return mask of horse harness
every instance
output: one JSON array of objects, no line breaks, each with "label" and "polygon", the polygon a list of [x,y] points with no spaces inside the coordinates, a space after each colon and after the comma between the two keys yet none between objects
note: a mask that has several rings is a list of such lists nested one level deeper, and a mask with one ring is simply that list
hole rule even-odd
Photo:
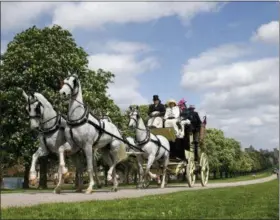
[{"label": "horse harness", "polygon": [[[56,116],[53,117],[43,122],[40,122],[40,126],[38,130],[41,135],[42,133],[43,141],[43,142],[46,148],[49,152],[51,152],[50,148],[47,144],[46,140],[46,136],[54,134],[57,130],[64,130],[65,128],[61,126],[61,114],[60,114],[56,112]],[[29,118],[37,118],[41,119],[41,111],[40,107],[42,106],[44,109],[44,105],[36,98],[34,100],[30,100],[28,97],[28,107],[29,113],[31,110],[31,104],[38,102],[38,104],[35,109],[35,115],[29,115]],[[49,128],[45,129],[41,126],[44,124],[50,121],[55,118],[56,118],[56,120],[53,126]]]},{"label": "horse harness", "polygon": [[81,119],[74,120],[70,120],[69,115],[67,117],[67,121],[66,119],[67,124],[70,128],[70,133],[72,141],[73,139],[74,144],[78,146],[74,139],[72,128],[80,126],[86,123],[88,123],[98,130],[99,132],[98,138],[97,138],[93,144],[94,147],[98,142],[103,134],[105,133],[125,143],[130,147],[135,148],[139,150],[136,146],[134,146],[127,141],[114,135],[109,132],[108,133],[105,129],[105,124],[102,120],[102,122],[96,117],[92,114],[90,115],[93,117],[98,121],[99,125],[96,124],[88,119],[90,113],[87,106],[83,103],[80,102],[74,98],[78,93],[79,92],[78,90],[75,94],[74,92],[75,88],[79,85],[79,82],[77,78],[78,77],[71,75],[75,78],[73,82],[73,88],[69,83],[65,82],[63,84],[69,87],[71,91],[71,95],[72,99],[73,100],[79,103],[83,106],[85,107],[85,109],[84,114],[79,118]]},{"label": "horse harness", "polygon": [[[104,121],[98,119],[97,117],[90,113],[87,106],[81,103],[85,108],[85,110],[83,114],[80,118],[81,119],[74,120],[70,120],[68,114],[67,120],[67,124],[70,128],[70,133],[72,141],[73,139],[74,144],[78,146],[78,145],[75,140],[74,137],[72,129],[76,127],[80,126],[86,123],[88,123],[100,132],[99,133],[97,139],[94,141],[93,146],[96,146],[103,134],[107,134],[114,138],[127,144],[130,148],[134,148],[141,151],[141,149],[139,149],[135,146],[131,144],[126,140],[115,135],[105,130],[105,125]],[[94,123],[94,122],[88,119],[89,115],[90,115],[96,119],[98,121],[99,125]],[[75,101],[79,102],[76,100],[75,100]]]},{"label": "horse harness", "polygon": [[136,139],[135,143],[136,142],[138,146],[142,146],[146,144],[150,141],[156,144],[158,147],[155,157],[157,157],[159,155],[159,151],[161,147],[165,149],[166,151],[171,152],[165,147],[164,147],[159,139],[156,135],[152,134],[156,139],[157,140],[153,140],[151,137],[151,133],[149,129],[142,129],[138,128],[138,122],[140,118],[140,117],[137,113],[137,120],[134,118],[130,118],[136,122],[136,129],[141,130],[147,131],[147,134],[144,140],[142,141],[137,141]]}]

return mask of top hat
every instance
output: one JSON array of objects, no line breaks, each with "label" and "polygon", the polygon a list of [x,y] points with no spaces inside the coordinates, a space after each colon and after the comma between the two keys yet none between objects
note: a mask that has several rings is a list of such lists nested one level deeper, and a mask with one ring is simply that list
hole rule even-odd
[{"label": "top hat", "polygon": [[159,99],[158,95],[153,95],[153,101],[155,101],[159,100]]}]

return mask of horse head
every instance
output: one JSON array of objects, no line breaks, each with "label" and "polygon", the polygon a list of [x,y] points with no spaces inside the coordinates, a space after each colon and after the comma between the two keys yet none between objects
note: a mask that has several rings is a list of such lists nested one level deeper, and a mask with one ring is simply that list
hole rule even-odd
[{"label": "horse head", "polygon": [[128,126],[132,128],[136,128],[138,123],[139,118],[140,118],[139,108],[138,104],[137,106],[130,106],[129,109],[129,124]]},{"label": "horse head", "polygon": [[72,95],[72,97],[78,94],[79,90],[79,80],[77,75],[75,74],[70,75],[69,71],[68,73],[68,77],[67,78],[63,80],[63,84],[59,92],[60,94],[61,95],[69,99]]},{"label": "horse head", "polygon": [[24,90],[22,90],[22,94],[26,101],[27,101],[26,110],[29,116],[30,120],[30,125],[31,129],[36,129],[39,127],[40,121],[43,115],[44,107],[43,105],[38,99],[33,92],[32,94],[31,92],[30,96],[27,95]]}]

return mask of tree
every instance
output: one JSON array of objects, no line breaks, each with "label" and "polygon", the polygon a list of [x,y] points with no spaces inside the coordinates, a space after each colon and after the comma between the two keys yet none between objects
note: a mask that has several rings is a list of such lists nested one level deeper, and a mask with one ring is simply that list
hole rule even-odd
[{"label": "tree", "polygon": [[1,110],[1,130],[0,139],[2,146],[11,157],[14,162],[19,156],[23,156],[26,163],[26,169],[28,169],[31,161],[31,155],[35,152],[37,143],[37,134],[30,131],[26,113],[24,109],[26,105],[25,101],[22,97],[21,92],[15,88],[20,87],[28,92],[37,91],[41,93],[61,112],[66,113],[66,107],[60,99],[58,92],[60,88],[61,80],[65,78],[69,71],[78,75],[82,85],[84,99],[86,104],[93,110],[96,106],[112,111],[114,120],[120,120],[121,114],[119,109],[110,98],[106,96],[106,91],[108,87],[108,83],[113,81],[114,74],[102,70],[94,71],[87,69],[88,62],[87,53],[80,47],[78,47],[70,32],[57,25],[40,29],[34,26],[16,35],[12,41],[8,44],[6,52],[1,57],[0,94]]}]

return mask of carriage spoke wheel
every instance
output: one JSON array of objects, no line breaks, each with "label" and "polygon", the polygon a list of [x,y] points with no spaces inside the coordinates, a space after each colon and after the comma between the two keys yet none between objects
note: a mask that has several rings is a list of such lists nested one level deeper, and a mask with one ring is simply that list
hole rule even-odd
[{"label": "carriage spoke wheel", "polygon": [[206,186],[208,182],[209,174],[209,163],[207,155],[204,153],[203,152],[200,158],[200,177],[202,186]]},{"label": "carriage spoke wheel", "polygon": [[188,160],[188,164],[186,166],[186,176],[187,182],[189,186],[189,187],[193,187],[195,183],[196,178],[195,171],[195,165],[193,157],[190,157]]}]

